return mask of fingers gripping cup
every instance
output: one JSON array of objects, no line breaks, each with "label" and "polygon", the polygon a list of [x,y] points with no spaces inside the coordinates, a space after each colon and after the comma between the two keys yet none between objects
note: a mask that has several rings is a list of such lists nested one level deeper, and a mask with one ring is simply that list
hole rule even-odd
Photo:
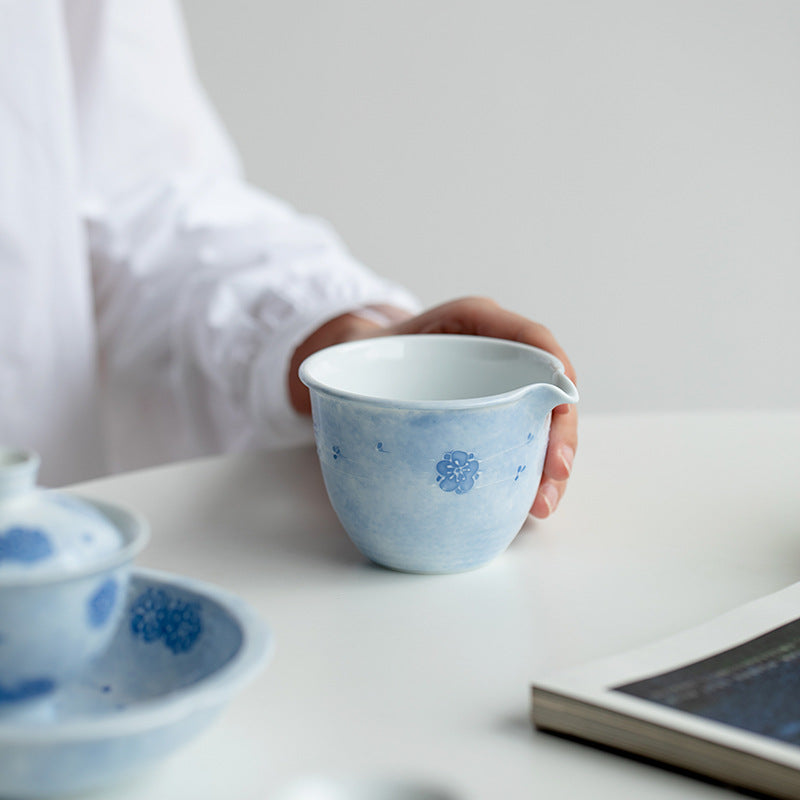
[{"label": "fingers gripping cup", "polygon": [[540,481],[548,440],[552,408],[562,403],[577,403],[578,393],[558,359],[539,349],[506,340],[457,335],[416,335],[383,337],[327,347],[306,359],[300,367],[300,378],[310,391],[317,450],[329,499],[349,537],[366,557],[384,566],[409,572],[442,573],[465,571],[487,563],[506,549],[525,521]]}]

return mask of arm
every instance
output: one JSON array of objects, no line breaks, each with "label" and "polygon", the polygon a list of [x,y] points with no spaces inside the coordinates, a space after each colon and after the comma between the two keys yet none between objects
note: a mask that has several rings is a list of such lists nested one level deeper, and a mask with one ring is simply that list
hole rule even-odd
[{"label": "arm", "polygon": [[[245,185],[233,150],[193,74],[181,22],[173,5],[156,0],[138,4],[97,1],[98,24],[85,25],[75,10],[92,8],[84,2],[71,7],[76,90],[79,102],[86,220],[93,260],[102,364],[109,406],[117,412],[111,421],[110,438],[128,455],[120,467],[181,458],[256,445],[283,445],[309,439],[307,394],[295,375],[302,357],[337,341],[387,333],[458,332],[520,339],[558,355],[575,377],[563,352],[546,329],[487,300],[470,299],[449,303],[414,317],[416,302],[402,289],[378,278],[358,264],[324,223],[300,216],[286,205]],[[558,408],[555,413],[543,480],[532,509],[540,517],[553,511],[563,493],[576,446],[577,417],[573,408]],[[349,311],[366,306],[392,308],[393,322],[385,328]]]},{"label": "arm", "polygon": [[124,459],[116,464],[125,467],[254,446],[278,446],[308,440],[310,427],[290,405],[287,382],[292,354],[323,324],[361,306],[384,303],[411,311],[417,306],[409,294],[359,265],[325,223],[297,214],[287,205],[246,185],[231,144],[209,105],[194,75],[181,22],[174,6],[161,0],[135,4],[119,0],[69,6],[82,161],[83,205],[92,260],[103,381],[111,412],[110,439]]}]

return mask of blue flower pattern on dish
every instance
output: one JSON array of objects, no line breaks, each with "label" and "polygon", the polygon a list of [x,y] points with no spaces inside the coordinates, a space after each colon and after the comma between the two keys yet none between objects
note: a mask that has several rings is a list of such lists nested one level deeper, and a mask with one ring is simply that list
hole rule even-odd
[{"label": "blue flower pattern on dish", "polygon": [[16,526],[8,529],[0,534],[0,564],[5,560],[26,563],[31,563],[45,559],[54,553],[51,541],[44,532],[36,528],[31,528]]},{"label": "blue flower pattern on dish", "polygon": [[149,588],[138,597],[131,609],[130,627],[133,635],[148,643],[163,640],[165,646],[175,654],[187,652],[194,646],[203,630],[199,604],[184,601],[159,589]]},{"label": "blue flower pattern on dish", "polygon": [[473,488],[475,481],[478,477],[479,462],[472,453],[461,450],[454,450],[444,454],[443,458],[437,463],[436,468],[438,474],[436,479],[440,490],[447,492],[454,492],[459,495],[464,494]]}]

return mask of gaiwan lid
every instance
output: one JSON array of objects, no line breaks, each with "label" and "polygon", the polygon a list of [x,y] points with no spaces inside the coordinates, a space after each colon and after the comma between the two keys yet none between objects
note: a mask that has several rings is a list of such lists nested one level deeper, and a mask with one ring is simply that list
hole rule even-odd
[{"label": "gaiwan lid", "polygon": [[107,557],[124,546],[123,536],[119,529],[97,508],[89,502],[66,492],[40,488],[36,484],[40,460],[37,454],[31,451],[0,446],[0,579],[50,572],[77,571]]}]

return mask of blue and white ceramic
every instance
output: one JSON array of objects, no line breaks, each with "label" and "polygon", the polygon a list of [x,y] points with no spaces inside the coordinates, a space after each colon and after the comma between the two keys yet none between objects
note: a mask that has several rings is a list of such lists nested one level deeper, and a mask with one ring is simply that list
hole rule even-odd
[{"label": "blue and white ceramic", "polygon": [[523,525],[539,484],[548,440],[552,408],[560,404],[577,402],[578,394],[557,358],[541,350],[507,340],[455,335],[416,335],[383,337],[338,345],[317,352],[302,363],[299,377],[310,389],[317,450],[328,495],[345,530],[364,555],[380,564],[403,571],[437,573],[464,571],[483,565],[505,550]]},{"label": "blue and white ceramic", "polygon": [[122,508],[81,499],[67,493],[38,489],[35,484],[39,457],[27,451],[0,449],[0,719],[48,696],[76,674],[109,645],[121,613],[133,558],[144,547],[149,533],[143,519]]},{"label": "blue and white ceramic", "polygon": [[0,797],[35,798],[73,794],[103,787],[137,774],[167,756],[200,732],[238,691],[264,667],[273,645],[269,629],[241,599],[208,584],[155,571],[135,568],[126,594],[121,622],[107,651],[85,672],[30,712],[0,719]]},{"label": "blue and white ceramic", "polygon": [[68,571],[101,559],[118,550],[122,544],[122,534],[110,520],[89,503],[66,492],[38,489],[35,484],[39,466],[39,457],[31,451],[0,448],[0,578],[26,577],[38,572]]}]

